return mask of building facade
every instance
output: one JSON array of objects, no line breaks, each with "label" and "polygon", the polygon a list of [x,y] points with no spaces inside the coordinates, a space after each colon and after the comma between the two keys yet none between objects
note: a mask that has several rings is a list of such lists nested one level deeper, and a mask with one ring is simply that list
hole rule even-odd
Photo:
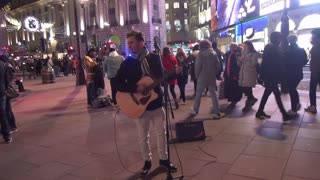
[{"label": "building facade", "polygon": [[[80,53],[82,57],[86,53],[86,49],[90,47],[102,47],[105,42],[111,41],[115,41],[123,52],[127,52],[126,33],[131,30],[138,30],[144,32],[146,43],[149,49],[153,49],[154,39],[155,36],[160,37],[160,46],[166,45],[165,20],[165,4],[164,0],[70,0],[66,1],[62,0],[35,0],[34,2],[18,4],[8,12],[6,17],[8,30],[8,44],[16,51],[25,49],[30,52],[42,51],[53,52],[66,52],[71,46],[74,50],[78,48],[77,38],[80,38]],[[23,25],[23,21],[30,16],[35,17],[40,24],[38,29],[32,31]]]},{"label": "building facade", "polygon": [[166,26],[167,38],[168,44],[183,43],[181,42],[186,43],[190,40],[189,33],[190,29],[189,24],[189,15],[190,5],[187,0],[166,0],[165,2],[166,16]]}]

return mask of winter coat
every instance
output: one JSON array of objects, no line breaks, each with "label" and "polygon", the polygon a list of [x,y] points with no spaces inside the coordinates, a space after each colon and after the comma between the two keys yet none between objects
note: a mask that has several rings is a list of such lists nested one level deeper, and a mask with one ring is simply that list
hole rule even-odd
[{"label": "winter coat", "polygon": [[[167,55],[169,56],[162,56],[162,60],[163,66],[166,71],[172,71],[178,64],[177,60],[176,60],[175,56],[171,55]],[[177,79],[173,79],[173,80],[168,82],[169,85],[177,84]]]},{"label": "winter coat", "polygon": [[284,79],[285,71],[284,54],[280,48],[281,47],[276,46],[272,44],[269,44],[264,47],[262,62],[260,67],[262,79],[263,80],[265,84],[281,83]]},{"label": "winter coat", "polygon": [[257,52],[243,52],[241,57],[237,60],[237,62],[240,68],[239,77],[239,78],[238,82],[240,87],[253,87],[256,85],[257,77],[257,67],[259,55]]},{"label": "winter coat", "polygon": [[320,45],[313,45],[313,47],[312,47],[310,52],[311,56],[310,65],[311,74],[319,74],[320,72]]},{"label": "winter coat", "polygon": [[307,55],[304,49],[299,47],[295,44],[292,45],[291,44],[285,54],[285,62],[287,79],[288,81],[293,80],[302,80],[303,78],[303,68],[306,64],[308,62]]},{"label": "winter coat", "polygon": [[116,76],[117,72],[118,71],[120,67],[122,62],[124,61],[124,57],[119,55],[118,54],[116,51],[114,51],[110,53],[109,56],[105,56],[104,59],[104,70],[106,74],[107,72],[108,79],[114,78]]},{"label": "winter coat", "polygon": [[190,76],[192,81],[194,81],[196,79],[195,74],[195,66],[196,56],[199,52],[199,50],[196,50],[192,52],[193,53],[189,55],[188,58],[192,58],[193,60],[193,61],[190,65]]},{"label": "winter coat", "polygon": [[177,78],[178,84],[187,84],[188,82],[188,72],[189,68],[188,66],[183,64],[183,63],[187,58],[180,54],[178,54],[177,53],[176,58],[178,62],[178,64],[183,66],[182,72],[179,74],[178,74]]},{"label": "winter coat", "polygon": [[220,68],[220,64],[216,53],[215,52],[212,48],[207,48],[209,49],[200,50],[198,54],[196,55],[195,68],[195,76],[197,80],[198,84],[206,84],[204,85],[214,84],[216,87],[216,75],[218,72]]},{"label": "winter coat", "polygon": [[85,61],[84,61],[86,73],[86,79],[87,83],[93,83],[94,81],[95,71],[97,64],[96,60],[91,58],[92,57],[86,56],[85,57]]}]

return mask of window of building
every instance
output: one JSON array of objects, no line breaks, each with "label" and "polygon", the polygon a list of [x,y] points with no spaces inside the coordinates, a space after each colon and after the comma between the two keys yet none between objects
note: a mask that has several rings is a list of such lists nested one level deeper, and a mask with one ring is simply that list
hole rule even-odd
[{"label": "window of building", "polygon": [[115,0],[110,0],[109,3],[108,11],[109,21],[110,26],[117,26],[118,24],[116,20],[115,5]]},{"label": "window of building", "polygon": [[187,9],[188,7],[187,3],[184,3],[184,8]]},{"label": "window of building", "polygon": [[170,16],[167,12],[166,14],[166,18],[169,18]]},{"label": "window of building", "polygon": [[165,9],[169,9],[169,4],[167,3],[165,3]]},{"label": "window of building", "polygon": [[130,0],[129,7],[129,18],[130,24],[135,24],[140,22],[138,22],[137,9],[136,0]]},{"label": "window of building", "polygon": [[178,2],[174,2],[174,9],[179,8],[180,8],[180,3]]},{"label": "window of building", "polygon": [[176,31],[180,31],[182,27],[181,28],[181,24],[180,20],[176,19],[175,21],[174,19],[174,23],[176,30]]},{"label": "window of building", "polygon": [[187,25],[188,23],[188,19],[184,19],[184,24]]},{"label": "window of building", "polygon": [[166,27],[167,31],[170,31],[171,30],[171,26],[169,21],[166,21]]}]

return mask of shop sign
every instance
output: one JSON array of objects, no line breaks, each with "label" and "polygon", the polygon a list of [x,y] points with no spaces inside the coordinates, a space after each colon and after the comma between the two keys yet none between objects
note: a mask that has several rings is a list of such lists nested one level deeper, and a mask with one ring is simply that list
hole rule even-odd
[{"label": "shop sign", "polygon": [[238,10],[242,7],[243,7],[246,13],[246,18],[245,16],[244,21],[245,19],[249,19],[254,18],[259,16],[259,1],[255,0],[244,0],[246,1],[242,1],[241,6]]},{"label": "shop sign", "polygon": [[38,19],[36,17],[32,16],[29,16],[25,18],[23,22],[24,27],[27,31],[32,32],[39,31],[40,29],[40,23]]},{"label": "shop sign", "polygon": [[283,10],[285,6],[284,5],[286,1],[284,0],[260,0],[260,14],[261,16],[264,15],[274,12],[281,10]]},{"label": "shop sign", "polygon": [[302,6],[307,5],[318,4],[319,3],[320,5],[320,0],[300,0],[299,2],[301,7]]}]

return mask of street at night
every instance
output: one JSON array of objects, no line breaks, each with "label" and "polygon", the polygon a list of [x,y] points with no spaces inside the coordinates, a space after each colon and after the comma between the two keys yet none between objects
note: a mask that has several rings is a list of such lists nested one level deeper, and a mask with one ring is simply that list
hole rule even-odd
[{"label": "street at night", "polygon": [[[120,112],[114,121],[115,111],[110,107],[98,109],[88,109],[86,101],[86,86],[75,86],[75,76],[58,77],[55,84],[42,84],[40,79],[24,81],[25,87],[28,91],[12,102],[15,115],[17,120],[18,132],[13,134],[14,141],[10,144],[0,144],[0,180],[7,180],[33,179],[41,180],[52,179],[59,180],[120,179],[143,179],[137,174],[143,163],[137,141],[137,135],[135,123]],[[177,142],[170,145],[172,160],[178,167],[178,171],[172,175],[181,175],[182,171],[179,168],[183,168],[185,179],[249,180],[254,179],[319,179],[320,175],[317,167],[320,162],[319,149],[319,116],[304,112],[303,108],[299,112],[299,116],[289,124],[283,124],[281,115],[272,96],[269,100],[266,107],[266,113],[273,115],[270,119],[262,121],[254,117],[259,101],[248,114],[243,114],[241,110],[244,104],[244,99],[237,105],[235,110],[220,120],[212,120],[209,111],[210,101],[209,97],[203,97],[199,114],[192,121],[203,120],[207,138],[203,141],[184,143]],[[174,111],[175,119],[170,121],[171,135],[175,138],[174,123],[187,120],[193,102],[190,98],[193,90],[192,83],[188,83],[187,90],[187,104]],[[166,171],[158,166],[158,159],[154,133],[151,133],[151,145],[154,159],[151,171],[144,179],[165,179]],[[300,91],[302,107],[306,107],[309,103],[307,91]],[[254,90],[255,95],[259,100],[264,88],[258,85]],[[285,107],[290,107],[289,95],[282,95]],[[227,104],[225,100],[219,100],[222,107]],[[180,157],[181,165],[179,162],[176,149]],[[107,92],[110,93],[110,87],[107,85]],[[121,165],[122,160],[124,165],[130,172]],[[120,153],[121,162],[118,156],[117,151]],[[106,85],[109,84],[106,78]]]}]

